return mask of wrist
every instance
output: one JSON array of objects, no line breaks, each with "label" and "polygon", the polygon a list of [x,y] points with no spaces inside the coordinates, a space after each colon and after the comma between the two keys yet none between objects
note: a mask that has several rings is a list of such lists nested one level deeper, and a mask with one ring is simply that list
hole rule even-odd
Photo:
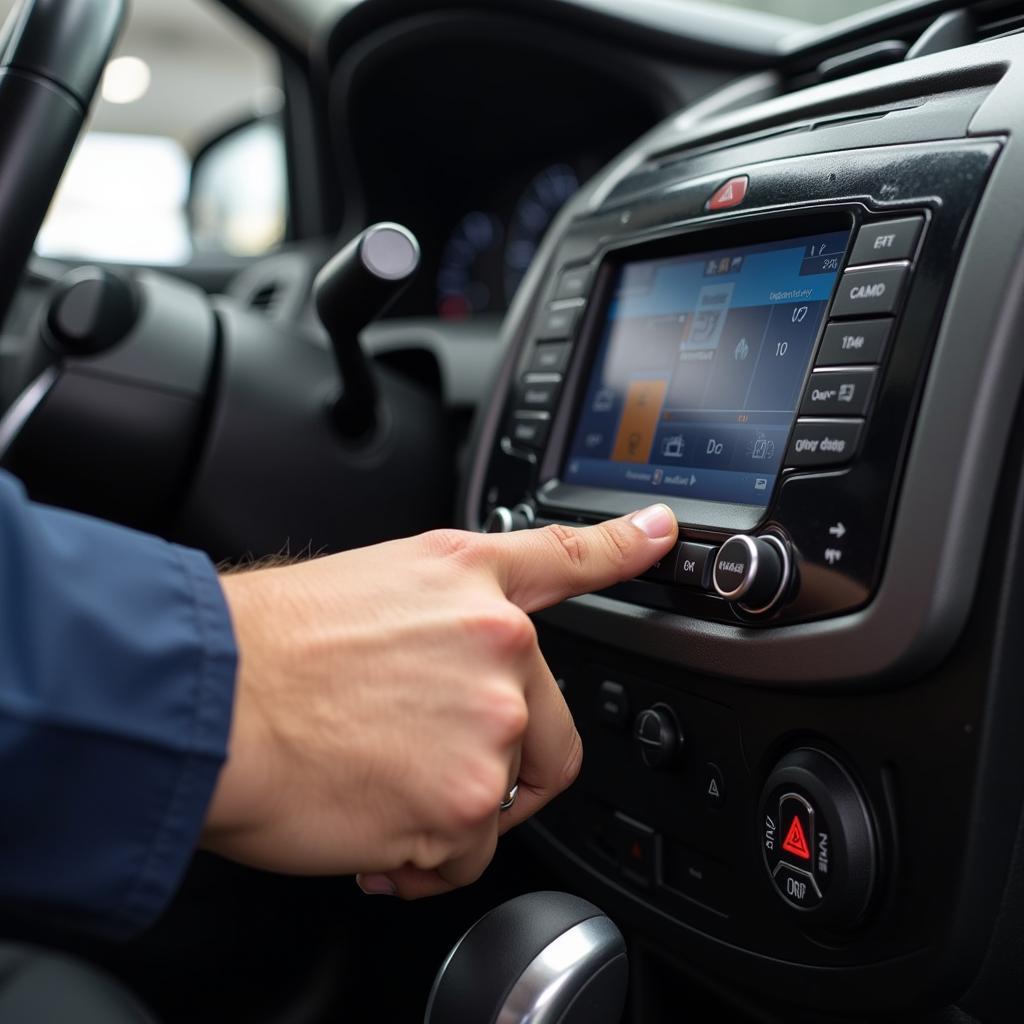
[{"label": "wrist", "polygon": [[221,575],[220,582],[234,630],[238,654],[234,696],[227,755],[208,809],[201,842],[204,847],[216,851],[234,837],[258,826],[263,802],[268,794],[271,771],[268,757],[271,746],[260,700],[260,677],[266,675],[265,656],[262,646],[271,626],[258,577],[267,575],[261,572]]}]

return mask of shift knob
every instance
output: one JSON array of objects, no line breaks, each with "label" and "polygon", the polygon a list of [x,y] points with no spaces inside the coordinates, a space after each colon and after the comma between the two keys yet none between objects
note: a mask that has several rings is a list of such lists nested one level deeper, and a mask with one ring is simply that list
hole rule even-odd
[{"label": "shift knob", "polygon": [[399,224],[382,222],[368,228],[350,242],[324,266],[314,282],[313,291],[317,312],[330,338],[344,390],[333,412],[343,433],[354,437],[368,433],[375,424],[377,391],[368,361],[359,343],[359,334],[390,305],[412,280],[420,261],[420,249],[414,234]]},{"label": "shift knob", "polygon": [[428,1002],[423,1024],[618,1024],[623,1014],[628,977],[628,961],[624,939],[615,925],[597,907],[577,897],[557,892],[538,892],[513,899],[480,918],[459,941],[439,971]]}]

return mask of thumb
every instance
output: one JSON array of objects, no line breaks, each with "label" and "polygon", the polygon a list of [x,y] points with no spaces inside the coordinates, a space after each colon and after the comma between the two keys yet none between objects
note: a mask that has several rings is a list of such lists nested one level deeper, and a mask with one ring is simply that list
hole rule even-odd
[{"label": "thumb", "polygon": [[574,528],[558,524],[508,535],[493,535],[493,566],[498,581],[509,600],[529,613],[551,606],[571,597],[599,590],[639,575],[670,551],[678,536],[678,526],[675,515],[667,505],[658,504],[624,517],[588,527]]}]

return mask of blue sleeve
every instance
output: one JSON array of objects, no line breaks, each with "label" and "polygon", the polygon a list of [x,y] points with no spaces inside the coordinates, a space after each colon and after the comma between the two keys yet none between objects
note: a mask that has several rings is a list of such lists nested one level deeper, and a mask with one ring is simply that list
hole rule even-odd
[{"label": "blue sleeve", "polygon": [[229,615],[214,568],[204,555],[125,529],[66,512],[33,506],[12,477],[0,472],[0,904],[37,919],[123,938],[145,928],[162,911],[174,892],[194,850],[227,747],[237,655]]}]

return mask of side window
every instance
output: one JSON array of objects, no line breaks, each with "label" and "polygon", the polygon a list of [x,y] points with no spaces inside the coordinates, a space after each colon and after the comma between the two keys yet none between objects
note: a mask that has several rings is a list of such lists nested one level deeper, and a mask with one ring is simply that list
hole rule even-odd
[{"label": "side window", "polygon": [[[198,252],[221,252],[241,256],[262,255],[283,241],[287,219],[284,147],[277,116],[283,100],[278,63],[273,48],[215,0],[132,0],[128,26],[107,69],[88,129],[79,142],[37,241],[39,255],[77,259],[161,265],[183,265]],[[202,151],[208,158],[196,181],[218,177],[205,202],[190,201],[193,158]],[[16,0],[0,0],[0,15],[6,17]],[[216,160],[221,148],[234,150],[228,160]],[[235,176],[231,187],[224,183],[227,174]]]}]

